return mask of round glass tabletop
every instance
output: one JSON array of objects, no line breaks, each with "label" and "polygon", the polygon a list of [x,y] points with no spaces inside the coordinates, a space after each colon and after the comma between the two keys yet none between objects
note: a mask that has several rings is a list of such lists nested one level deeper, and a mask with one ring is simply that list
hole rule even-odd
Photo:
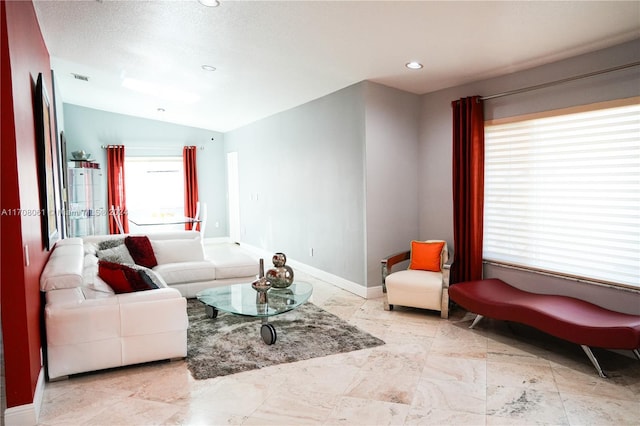
[{"label": "round glass tabletop", "polygon": [[267,291],[267,303],[260,303],[257,291],[253,289],[250,283],[237,284],[211,288],[199,292],[196,296],[202,303],[214,309],[240,315],[256,317],[267,317],[277,315],[294,309],[307,301],[312,294],[313,288],[310,283],[297,281],[287,288],[272,288]]}]

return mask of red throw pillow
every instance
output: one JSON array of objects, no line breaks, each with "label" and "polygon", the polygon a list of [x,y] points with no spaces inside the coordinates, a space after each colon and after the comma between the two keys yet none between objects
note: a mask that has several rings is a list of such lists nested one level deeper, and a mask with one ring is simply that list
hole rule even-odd
[{"label": "red throw pillow", "polygon": [[444,245],[444,241],[438,242],[428,242],[412,241],[411,250],[411,259],[409,269],[418,270],[423,270],[437,272],[441,272],[441,255]]},{"label": "red throw pillow", "polygon": [[102,278],[117,294],[124,293],[132,292],[133,290],[126,277],[123,270],[117,268],[113,268],[109,266],[111,262],[100,261],[99,264],[98,274],[100,278]]},{"label": "red throw pillow", "polygon": [[98,274],[117,294],[148,290],[158,287],[150,286],[140,274],[140,271],[125,265],[101,260],[99,264]]},{"label": "red throw pillow", "polygon": [[154,254],[152,246],[147,236],[127,236],[124,241],[129,252],[136,264],[149,268],[155,267],[158,263]]}]

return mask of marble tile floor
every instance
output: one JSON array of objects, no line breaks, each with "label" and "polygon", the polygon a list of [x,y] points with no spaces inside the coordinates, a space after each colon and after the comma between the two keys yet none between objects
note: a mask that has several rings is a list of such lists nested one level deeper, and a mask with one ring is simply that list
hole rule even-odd
[{"label": "marble tile floor", "polygon": [[68,380],[46,383],[39,422],[43,425],[341,425],[627,425],[640,424],[640,361],[608,351],[594,350],[610,379],[601,379],[579,347],[550,337],[526,327],[483,318],[475,330],[468,329],[472,315],[458,308],[453,311],[449,320],[440,319],[439,313],[407,308],[386,312],[381,299],[366,300],[302,273],[296,277],[314,284],[313,303],[384,340],[387,344],[375,348],[264,368],[233,375],[197,381],[192,378],[184,361],[160,362],[74,376]]}]

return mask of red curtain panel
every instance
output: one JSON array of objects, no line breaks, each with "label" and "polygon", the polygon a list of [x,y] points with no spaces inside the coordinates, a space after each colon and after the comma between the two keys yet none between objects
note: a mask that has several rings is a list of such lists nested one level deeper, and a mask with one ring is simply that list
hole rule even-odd
[{"label": "red curtain panel", "polygon": [[484,127],[483,104],[478,96],[463,98],[452,103],[453,115],[453,196],[454,235],[455,258],[452,273],[451,283],[482,279],[483,214],[484,194]]},{"label": "red curtain panel", "polygon": [[[184,212],[186,217],[195,217],[197,209],[198,198],[198,186],[197,173],[196,158],[197,148],[194,146],[184,146],[183,151],[184,181]],[[191,230],[193,225],[189,223],[185,225],[185,230]],[[200,224],[198,224],[196,229],[200,230]]]},{"label": "red curtain panel", "polygon": [[109,145],[107,148],[107,181],[108,207],[110,214],[108,215],[109,233],[116,234],[120,232],[113,214],[112,213],[117,214],[121,221],[124,233],[129,233],[128,220],[128,216],[126,207],[125,184],[125,170],[124,166],[125,156],[125,147],[122,145]]}]

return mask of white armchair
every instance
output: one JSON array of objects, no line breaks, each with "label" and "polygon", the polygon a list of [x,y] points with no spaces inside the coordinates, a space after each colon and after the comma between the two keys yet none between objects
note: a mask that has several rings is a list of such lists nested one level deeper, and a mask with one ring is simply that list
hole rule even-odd
[{"label": "white armchair", "polygon": [[[428,240],[423,242],[412,241],[412,250],[405,251],[388,257],[382,260],[382,283],[385,300],[384,305],[385,310],[392,310],[394,305],[406,306],[440,311],[442,318],[448,318],[449,304],[448,291],[451,265],[453,259],[450,260],[446,241],[440,240]],[[416,268],[424,268],[417,263],[417,259],[412,259],[412,251],[416,251],[415,256],[422,247],[427,247],[432,251],[437,247],[439,254],[435,252],[436,259],[431,265],[423,269]],[[409,269],[392,272],[393,266],[410,259]]]}]

